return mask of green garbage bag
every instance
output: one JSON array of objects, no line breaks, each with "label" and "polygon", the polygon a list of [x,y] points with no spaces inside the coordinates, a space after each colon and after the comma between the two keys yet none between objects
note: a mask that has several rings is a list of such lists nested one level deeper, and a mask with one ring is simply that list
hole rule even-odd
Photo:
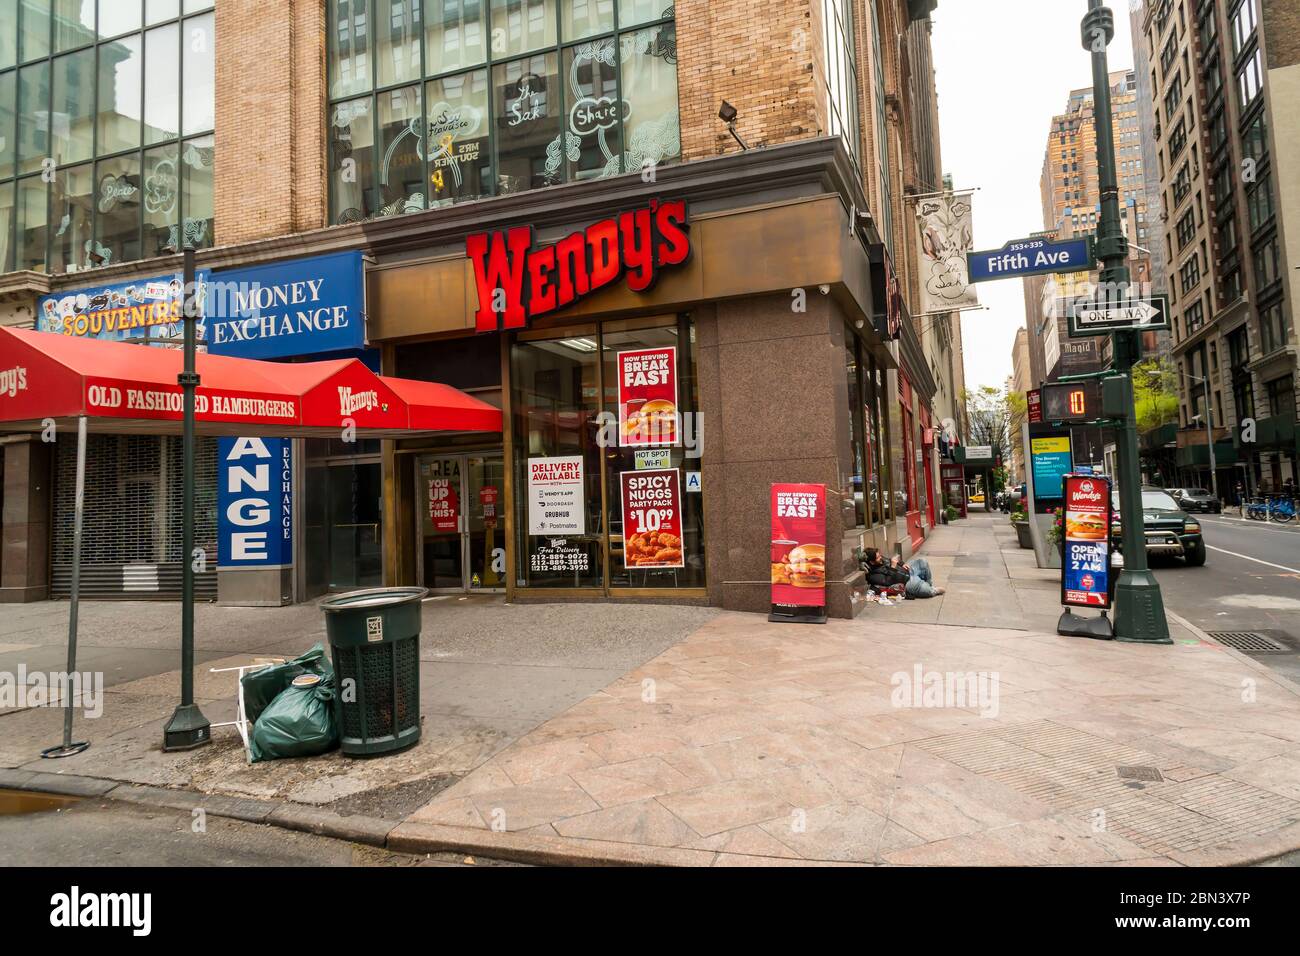
[{"label": "green garbage bag", "polygon": [[313,756],[338,747],[339,734],[334,712],[335,692],[331,675],[312,686],[291,685],[280,693],[261,714],[254,725],[250,740],[250,762],[291,757]]},{"label": "green garbage bag", "polygon": [[295,659],[247,673],[241,680],[244,694],[245,712],[249,721],[255,723],[262,713],[281,692],[287,688],[295,677],[305,673],[312,673],[324,677],[332,677],[332,668],[323,646],[318,642],[307,652]]}]

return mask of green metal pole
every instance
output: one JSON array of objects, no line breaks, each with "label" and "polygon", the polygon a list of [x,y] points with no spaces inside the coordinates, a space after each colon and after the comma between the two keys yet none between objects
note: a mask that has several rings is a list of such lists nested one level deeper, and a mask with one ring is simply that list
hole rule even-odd
[{"label": "green metal pole", "polygon": [[[1118,476],[1121,511],[1124,566],[1116,586],[1114,632],[1119,641],[1171,644],[1159,584],[1148,565],[1143,521],[1139,452],[1135,418],[1132,367],[1140,359],[1140,333],[1132,330],[1112,333],[1113,370],[1123,373],[1124,407],[1128,412],[1117,430]],[[1114,16],[1101,0],[1089,0],[1089,9],[1082,22],[1082,44],[1091,53],[1094,88],[1094,119],[1101,209],[1096,244],[1102,300],[1124,298],[1131,280],[1127,266],[1128,245],[1120,218],[1107,53],[1105,49],[1114,36]]]},{"label": "green metal pole", "polygon": [[187,750],[210,743],[210,724],[194,701],[193,669],[194,665],[194,572],[195,424],[195,392],[201,380],[195,369],[198,315],[194,249],[187,246],[184,250],[183,301],[184,354],[183,369],[177,379],[183,391],[182,609],[181,632],[181,703],[164,729],[164,751]]}]

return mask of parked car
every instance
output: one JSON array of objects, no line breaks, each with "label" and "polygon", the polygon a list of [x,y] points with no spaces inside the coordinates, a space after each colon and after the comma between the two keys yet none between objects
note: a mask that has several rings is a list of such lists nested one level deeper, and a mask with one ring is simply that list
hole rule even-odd
[{"label": "parked car", "polygon": [[1221,514],[1222,505],[1220,501],[1207,490],[1202,488],[1178,488],[1169,490],[1170,495],[1184,511]]},{"label": "parked car", "polygon": [[[1191,517],[1165,489],[1144,486],[1142,490],[1143,524],[1148,554],[1168,554],[1183,558],[1188,566],[1198,567],[1206,564],[1207,552],[1200,523]],[[1122,533],[1119,492],[1117,488],[1113,491],[1112,506],[1114,513],[1111,535],[1114,548],[1122,552]]]}]

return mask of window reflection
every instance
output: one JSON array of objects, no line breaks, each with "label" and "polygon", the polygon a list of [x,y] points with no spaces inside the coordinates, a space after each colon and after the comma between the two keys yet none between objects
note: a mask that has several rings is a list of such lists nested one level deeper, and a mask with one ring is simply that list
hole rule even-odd
[{"label": "window reflection", "polygon": [[578,138],[570,134],[565,137],[563,155],[560,144],[561,128],[559,86],[556,54],[545,53],[494,67],[493,76],[496,106],[495,133],[499,193],[504,194],[542,187],[562,181],[564,160],[575,161],[579,158]]},{"label": "window reflection", "polygon": [[429,82],[426,87],[430,177],[430,205],[439,205],[490,194],[490,161],[488,151],[488,94],[486,69]]},{"label": "window reflection", "polygon": [[[141,140],[141,38],[138,34],[125,37],[104,46],[99,49],[98,102],[98,148],[101,155],[139,147]],[[173,115],[177,108],[173,105]]]},{"label": "window reflection", "polygon": [[[366,19],[366,4],[355,0],[330,0],[328,50],[330,105],[331,222],[336,223],[636,170],[681,158],[676,72],[676,39],[672,3],[616,0],[511,0],[424,0],[418,10],[407,0],[376,0],[374,24]],[[426,126],[416,130],[415,157],[405,154],[411,134],[402,135],[399,120],[409,118],[420,89],[403,89],[397,101],[385,102],[392,90],[366,95],[367,90],[403,82],[423,67]],[[417,177],[393,176],[396,161],[422,165],[422,186],[414,186]],[[365,94],[373,133],[359,127],[364,105],[354,94]],[[616,11],[620,27],[637,27],[620,34],[614,32]],[[476,110],[484,119],[471,133]],[[374,41],[377,60],[368,54]]]},{"label": "window reflection", "polygon": [[75,270],[87,266],[86,254],[92,235],[93,169],[90,163],[81,166],[59,170],[51,184],[52,220],[55,224],[50,251],[50,270],[54,272]]},{"label": "window reflection", "polygon": [[425,194],[423,186],[422,132],[423,118],[419,86],[389,91],[379,95],[380,157],[380,215],[397,215],[425,208]]},{"label": "window reflection", "polygon": [[79,162],[91,158],[93,146],[94,102],[94,51],[90,49],[62,56],[54,60],[53,100],[50,118],[51,154],[57,165]]},{"label": "window reflection", "polygon": [[428,74],[433,75],[483,63],[486,58],[486,27],[485,0],[425,0],[425,14],[427,29],[425,48],[425,69]]}]

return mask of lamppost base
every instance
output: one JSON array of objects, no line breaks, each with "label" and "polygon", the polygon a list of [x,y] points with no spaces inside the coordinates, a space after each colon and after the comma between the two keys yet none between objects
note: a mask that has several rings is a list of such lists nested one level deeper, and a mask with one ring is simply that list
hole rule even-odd
[{"label": "lamppost base", "polygon": [[1170,645],[1174,642],[1170,638],[1159,584],[1150,570],[1137,571],[1125,570],[1116,584],[1114,625],[1115,639],[1122,642]]},{"label": "lamppost base", "polygon": [[211,743],[210,723],[202,713],[197,704],[179,705],[164,729],[163,752],[190,750]]},{"label": "lamppost base", "polygon": [[84,751],[90,746],[89,742],[73,742],[66,745],[61,744],[45,749],[40,752],[41,757],[47,759],[55,759],[73,756]]}]

